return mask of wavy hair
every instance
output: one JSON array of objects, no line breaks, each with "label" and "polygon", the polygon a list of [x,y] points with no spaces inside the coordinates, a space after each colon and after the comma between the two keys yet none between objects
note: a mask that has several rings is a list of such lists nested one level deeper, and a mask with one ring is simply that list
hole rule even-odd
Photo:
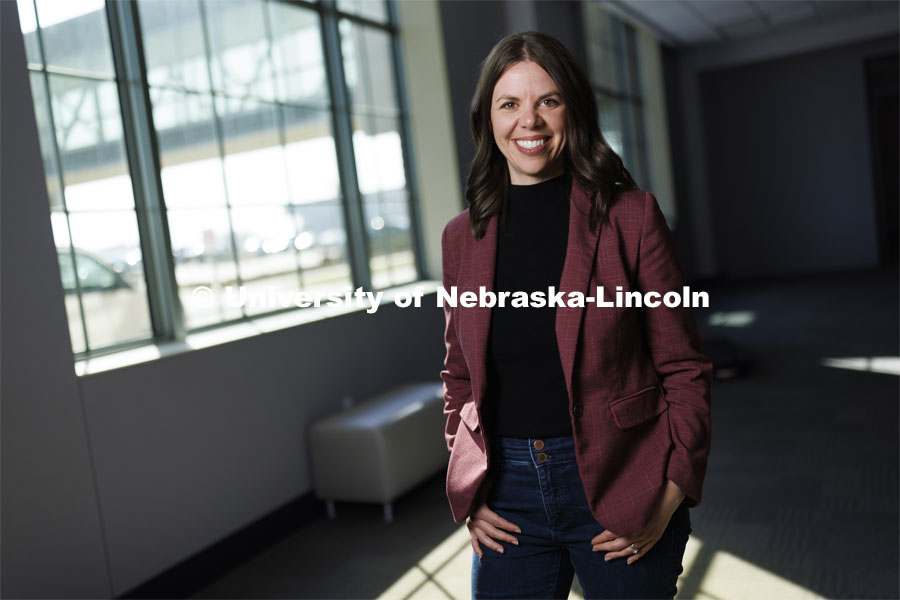
[{"label": "wavy hair", "polygon": [[544,33],[531,31],[504,36],[493,48],[481,65],[478,81],[470,108],[470,124],[476,150],[467,181],[466,200],[469,206],[471,231],[477,240],[484,236],[489,219],[496,214],[504,215],[510,180],[507,162],[494,141],[491,117],[491,100],[496,83],[509,67],[518,62],[534,62],[544,69],[556,84],[566,107],[565,144],[563,155],[567,172],[579,181],[593,198],[588,223],[592,229],[605,220],[617,190],[639,189],[619,156],[608,145],[599,128],[598,108],[589,80],[569,50],[558,40]]}]

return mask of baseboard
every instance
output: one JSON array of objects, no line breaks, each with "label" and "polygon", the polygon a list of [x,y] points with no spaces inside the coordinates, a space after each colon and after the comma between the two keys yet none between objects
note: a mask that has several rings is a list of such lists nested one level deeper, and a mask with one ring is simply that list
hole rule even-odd
[{"label": "baseboard", "polygon": [[311,521],[325,513],[324,503],[316,498],[312,491],[265,516],[122,595],[118,598],[184,598],[193,594]]}]

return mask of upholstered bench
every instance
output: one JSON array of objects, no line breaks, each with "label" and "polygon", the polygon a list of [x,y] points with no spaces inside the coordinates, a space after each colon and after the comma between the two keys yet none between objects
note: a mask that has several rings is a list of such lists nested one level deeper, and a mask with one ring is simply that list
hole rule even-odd
[{"label": "upholstered bench", "polygon": [[443,384],[439,381],[405,385],[391,390],[313,424],[310,437],[314,489],[317,497],[326,501],[328,517],[335,518],[334,501],[372,502],[384,504],[384,518],[388,523],[393,519],[392,501],[446,467],[448,458],[443,432],[445,417],[443,413]]}]

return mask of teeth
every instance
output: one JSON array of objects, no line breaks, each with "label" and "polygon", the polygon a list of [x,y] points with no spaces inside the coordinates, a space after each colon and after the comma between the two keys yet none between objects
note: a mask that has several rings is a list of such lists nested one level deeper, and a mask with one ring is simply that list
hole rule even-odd
[{"label": "teeth", "polygon": [[527,149],[531,149],[536,148],[542,145],[546,142],[547,138],[542,138],[544,139],[530,141],[516,140],[516,143],[520,146]]}]

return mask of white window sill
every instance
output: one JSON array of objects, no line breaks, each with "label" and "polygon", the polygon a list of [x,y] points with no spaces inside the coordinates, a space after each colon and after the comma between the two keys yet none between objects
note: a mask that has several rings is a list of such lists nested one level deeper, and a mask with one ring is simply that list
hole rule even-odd
[{"label": "white window sill", "polygon": [[[75,361],[76,376],[86,376],[126,367],[209,347],[232,342],[261,334],[285,329],[311,322],[349,313],[366,311],[367,308],[352,306],[323,306],[316,308],[308,308],[288,311],[274,315],[255,317],[241,322],[187,335],[183,341],[161,342],[100,356],[87,358]],[[378,310],[382,310],[389,304],[393,304],[394,298],[401,292],[412,293],[418,286],[424,290],[425,297],[422,301],[422,308],[437,306],[435,301],[427,296],[436,292],[440,282],[432,280],[422,280],[405,285],[383,290],[383,296]],[[405,310],[416,310],[412,306]]]}]

